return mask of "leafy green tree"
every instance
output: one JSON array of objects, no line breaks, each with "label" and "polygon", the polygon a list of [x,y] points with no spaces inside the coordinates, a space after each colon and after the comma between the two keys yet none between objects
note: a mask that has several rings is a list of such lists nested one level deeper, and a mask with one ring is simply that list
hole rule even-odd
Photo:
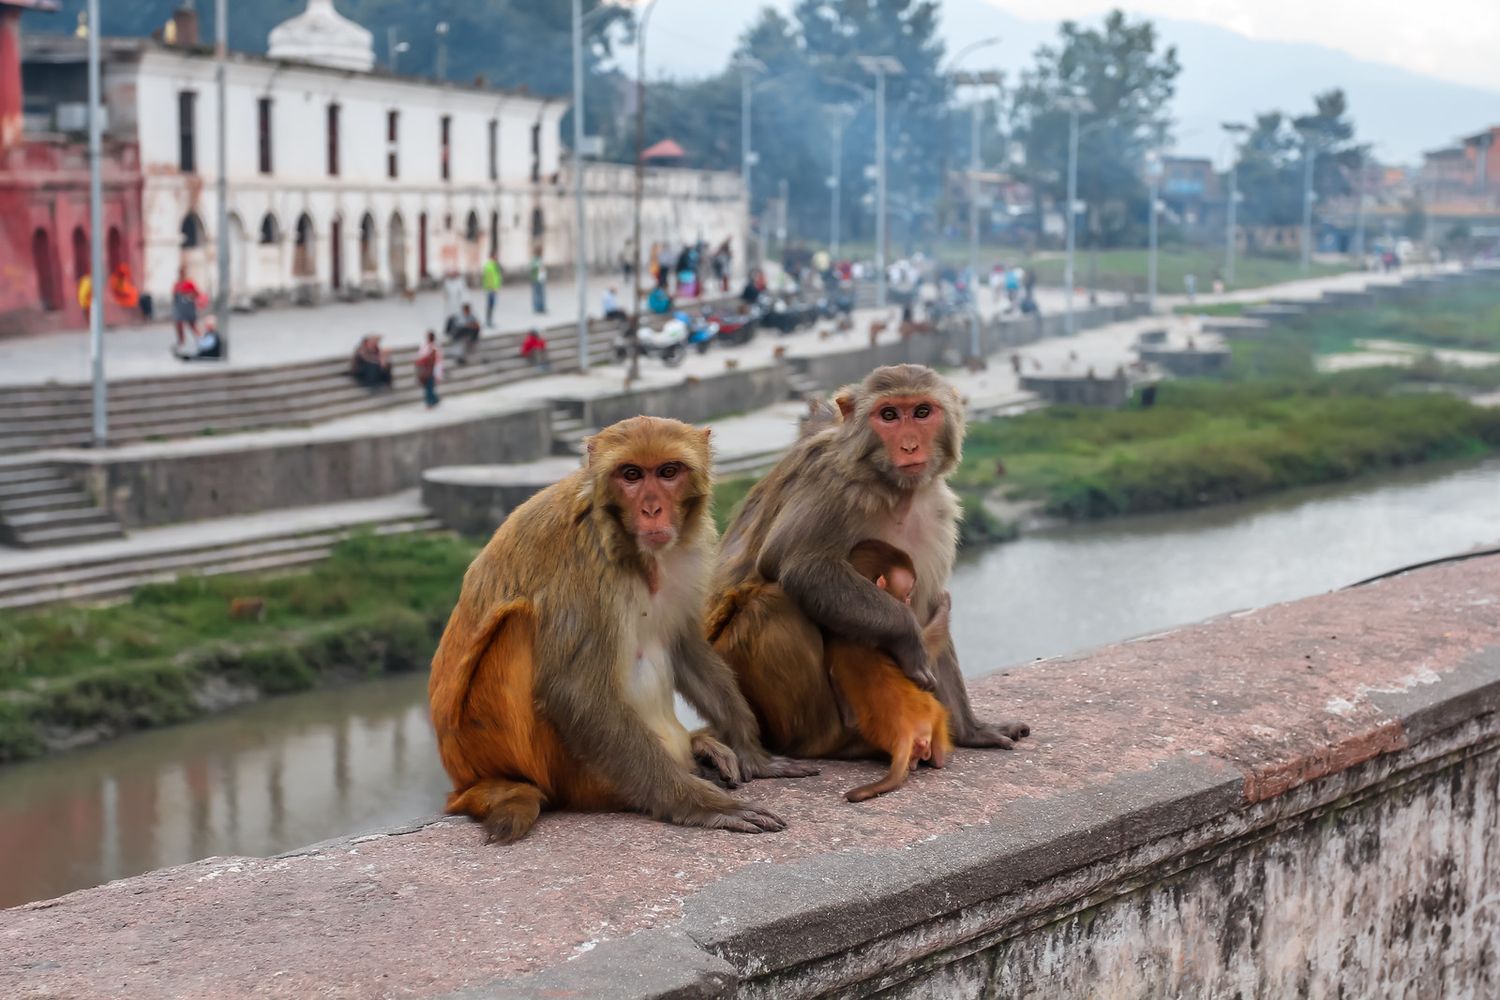
[{"label": "leafy green tree", "polygon": [[1033,66],[1021,72],[1011,109],[1013,138],[1025,149],[1025,172],[1039,196],[1047,192],[1059,206],[1066,200],[1066,190],[1070,115],[1060,107],[1069,96],[1082,95],[1092,108],[1080,115],[1077,195],[1088,205],[1085,232],[1091,245],[1114,245],[1138,242],[1147,211],[1143,169],[1147,151],[1164,148],[1171,131],[1168,107],[1180,69],[1175,47],[1161,47],[1152,22],[1128,20],[1122,11],[1114,10],[1098,29],[1067,21],[1061,25],[1059,44],[1039,47]]},{"label": "leafy green tree", "polygon": [[1239,217],[1249,226],[1289,226],[1301,224],[1306,164],[1304,157],[1309,146],[1315,150],[1314,191],[1318,197],[1338,196],[1352,192],[1350,178],[1359,165],[1359,155],[1344,93],[1336,89],[1314,96],[1314,111],[1294,118],[1276,110],[1260,114],[1242,146],[1238,163],[1238,187],[1244,199]]}]

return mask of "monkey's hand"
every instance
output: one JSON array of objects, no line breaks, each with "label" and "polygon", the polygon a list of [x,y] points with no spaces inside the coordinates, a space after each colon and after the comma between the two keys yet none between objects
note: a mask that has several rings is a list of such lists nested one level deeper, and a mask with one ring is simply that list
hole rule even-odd
[{"label": "monkey's hand", "polygon": [[724,788],[737,788],[749,779],[742,772],[739,758],[730,747],[717,739],[706,729],[699,729],[690,735],[690,750],[697,765],[695,774],[700,777]]},{"label": "monkey's hand", "polygon": [[932,669],[931,659],[922,639],[922,633],[912,616],[914,641],[901,644],[898,648],[890,648],[889,652],[905,676],[921,690],[930,692],[935,690],[936,682]]}]

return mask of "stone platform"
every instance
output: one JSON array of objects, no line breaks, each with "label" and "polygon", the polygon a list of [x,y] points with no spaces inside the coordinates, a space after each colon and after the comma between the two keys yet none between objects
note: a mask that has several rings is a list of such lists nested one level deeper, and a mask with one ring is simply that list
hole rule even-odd
[{"label": "stone platform", "polygon": [[780,812],[791,824],[784,834],[749,836],[681,829],[626,815],[546,815],[527,839],[509,848],[488,847],[472,822],[432,818],[267,859],[215,858],[0,912],[0,995],[7,997],[549,997],[1096,996],[1101,982],[1121,996],[1494,995],[1500,980],[1493,943],[1500,935],[1500,823],[1500,556],[1426,568],[1364,587],[1233,616],[1064,659],[1004,670],[973,685],[983,714],[1025,716],[1035,731],[1015,752],[961,750],[945,771],[920,771],[903,791],[857,806],[839,793],[877,772],[875,763],[830,763],[816,779],[757,782],[741,793]]}]

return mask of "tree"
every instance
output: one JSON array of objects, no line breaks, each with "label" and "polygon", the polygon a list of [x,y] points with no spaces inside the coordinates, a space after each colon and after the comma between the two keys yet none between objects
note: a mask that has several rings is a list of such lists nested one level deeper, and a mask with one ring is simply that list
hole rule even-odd
[{"label": "tree", "polygon": [[1319,197],[1343,195],[1353,190],[1349,177],[1359,168],[1360,157],[1344,93],[1336,88],[1314,97],[1314,111],[1294,118],[1278,111],[1259,114],[1239,153],[1237,182],[1244,199],[1241,217],[1250,226],[1294,226],[1302,220],[1306,162],[1304,158],[1309,147],[1316,151],[1317,158],[1314,170],[1314,193]]},{"label": "tree", "polygon": [[1081,114],[1078,162],[1078,194],[1088,207],[1087,231],[1091,244],[1137,242],[1146,214],[1146,194],[1142,179],[1147,151],[1163,149],[1169,137],[1171,123],[1167,109],[1180,68],[1174,46],[1161,50],[1151,21],[1130,22],[1119,9],[1107,15],[1101,28],[1082,27],[1071,20],[1061,24],[1059,45],[1038,48],[1034,66],[1022,71],[1011,109],[1013,139],[1025,148],[1026,174],[1038,194],[1049,193],[1056,204],[1065,202],[1070,116],[1061,107],[1067,97],[1081,94],[1093,108]]}]

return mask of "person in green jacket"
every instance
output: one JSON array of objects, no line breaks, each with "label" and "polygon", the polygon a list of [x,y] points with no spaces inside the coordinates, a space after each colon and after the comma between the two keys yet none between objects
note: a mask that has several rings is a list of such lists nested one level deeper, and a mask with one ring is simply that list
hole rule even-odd
[{"label": "person in green jacket", "polygon": [[487,328],[494,328],[494,314],[499,292],[503,284],[503,274],[495,253],[491,253],[482,268],[482,286],[486,296],[486,319],[485,324]]}]

